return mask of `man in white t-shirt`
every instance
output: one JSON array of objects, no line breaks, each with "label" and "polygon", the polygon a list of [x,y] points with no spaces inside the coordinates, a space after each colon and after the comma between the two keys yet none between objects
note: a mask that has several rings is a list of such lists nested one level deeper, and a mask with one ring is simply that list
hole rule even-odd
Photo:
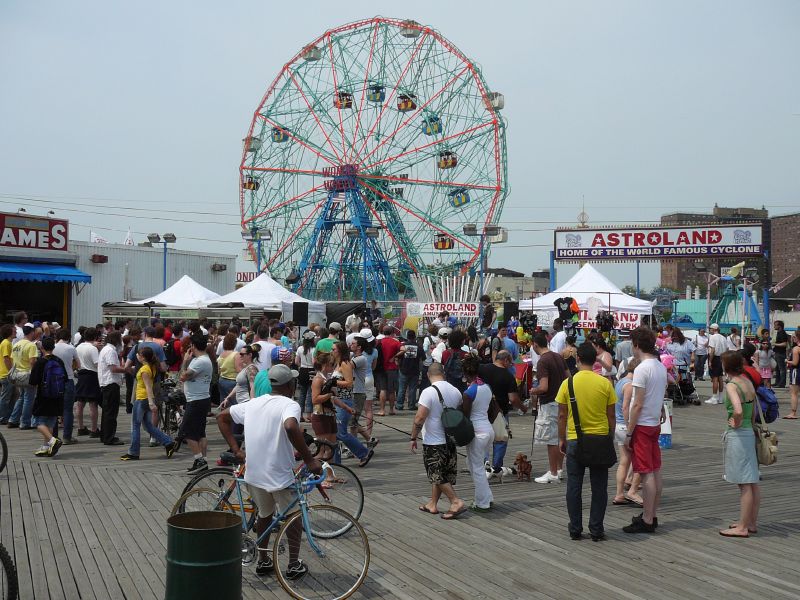
[{"label": "man in white t-shirt", "polygon": [[[75,397],[77,405],[76,412],[78,428],[77,436],[88,436],[92,438],[100,438],[100,432],[97,426],[98,422],[98,408],[101,398],[98,375],[99,350],[97,346],[98,334],[97,330],[93,328],[87,328],[82,337],[82,341],[76,348],[76,352],[80,365],[77,375],[75,387]],[[84,423],[84,409],[87,403],[89,407],[91,429],[85,428]]]},{"label": "man in white t-shirt", "polygon": [[[256,530],[259,537],[265,532],[270,523],[275,510],[282,511],[289,507],[296,497],[294,482],[295,450],[299,453],[308,469],[315,474],[321,474],[322,470],[320,463],[312,454],[304,439],[303,433],[299,426],[301,411],[299,404],[293,400],[298,372],[281,363],[269,368],[268,375],[272,388],[272,393],[254,398],[248,402],[235,405],[216,416],[220,431],[239,461],[246,461],[245,481],[258,508]],[[306,575],[308,568],[299,557],[299,544],[289,548],[290,558],[286,575],[290,580]],[[269,535],[260,544],[256,573],[261,576],[274,571],[274,563],[268,551],[260,548],[269,548]],[[244,434],[247,441],[247,456],[242,450],[233,433],[233,423],[244,425]],[[302,534],[301,523],[297,521],[297,530],[294,534],[299,539]]]},{"label": "man in white t-shirt", "polygon": [[457,467],[457,454],[455,445],[448,444],[441,421],[444,405],[450,408],[456,408],[461,404],[462,394],[457,388],[446,381],[443,366],[437,361],[428,366],[428,378],[431,385],[421,392],[411,434],[411,451],[416,454],[417,446],[417,435],[421,428],[423,443],[423,459],[429,481],[432,486],[432,495],[429,502],[419,507],[421,511],[438,515],[438,501],[443,493],[450,502],[449,510],[440,517],[449,520],[458,518],[466,509],[464,502],[458,498],[453,487],[456,481]]},{"label": "man in white t-shirt", "polygon": [[631,335],[634,357],[641,361],[634,371],[633,383],[634,394],[631,406],[625,445],[631,452],[633,471],[641,475],[641,492],[644,510],[642,514],[633,518],[631,524],[624,527],[623,531],[627,533],[653,533],[658,525],[656,514],[662,491],[661,454],[658,442],[661,424],[664,418],[663,402],[667,385],[667,372],[660,360],[656,345],[656,334],[648,328],[638,327]]},{"label": "man in white t-shirt", "polygon": [[71,337],[69,333],[66,329],[60,329],[57,334],[57,342],[53,351],[53,354],[61,359],[64,364],[68,378],[65,384],[64,396],[63,425],[63,431],[62,440],[65,445],[76,443],[73,437],[74,410],[73,410],[75,399],[75,372],[80,366],[75,347],[70,342]]},{"label": "man in white t-shirt", "polygon": [[709,366],[709,372],[712,382],[712,396],[704,402],[707,404],[721,404],[722,401],[719,396],[723,389],[723,369],[721,359],[722,354],[728,350],[727,338],[720,333],[718,324],[714,323],[710,325],[710,333],[708,346]]},{"label": "man in white t-shirt", "polygon": [[694,374],[696,380],[703,381],[704,379],[706,364],[708,357],[709,339],[705,328],[700,328],[694,342],[696,348],[695,353]]},{"label": "man in white t-shirt", "polygon": [[555,332],[548,345],[550,351],[557,353],[555,354],[561,355],[566,346],[566,332],[563,331],[563,321],[560,317],[553,320],[553,328]]},{"label": "man in white t-shirt", "polygon": [[124,443],[116,436],[117,426],[117,420],[121,395],[120,392],[125,373],[132,372],[132,366],[129,371],[121,365],[119,353],[122,346],[120,331],[111,331],[106,336],[105,345],[99,353],[98,360],[98,376],[102,400],[101,442],[105,445],[121,445]]}]

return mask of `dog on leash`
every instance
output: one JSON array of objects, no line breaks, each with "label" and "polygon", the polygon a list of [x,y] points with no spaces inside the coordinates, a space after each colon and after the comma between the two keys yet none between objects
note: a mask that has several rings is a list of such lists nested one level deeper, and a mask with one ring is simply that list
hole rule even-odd
[{"label": "dog on leash", "polygon": [[514,475],[516,471],[512,468],[506,467],[501,467],[499,471],[495,472],[492,467],[490,462],[486,460],[485,467],[487,480],[491,483],[494,482],[498,482],[502,484],[504,477]]},{"label": "dog on leash", "polygon": [[532,464],[523,453],[518,453],[514,463],[518,481],[522,481],[526,479],[530,482],[531,478]]}]

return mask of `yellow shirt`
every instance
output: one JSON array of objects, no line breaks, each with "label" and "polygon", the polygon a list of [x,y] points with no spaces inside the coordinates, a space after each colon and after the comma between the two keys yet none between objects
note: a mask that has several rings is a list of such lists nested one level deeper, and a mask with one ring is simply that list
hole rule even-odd
[{"label": "yellow shirt", "polygon": [[[588,434],[605,435],[609,433],[607,407],[616,404],[617,398],[613,387],[608,379],[589,371],[579,371],[573,378],[573,384],[583,433]],[[567,440],[577,440],[572,414],[568,384],[568,379],[561,384],[555,402],[568,406]]]},{"label": "yellow shirt", "polygon": [[145,371],[150,374],[152,383],[154,380],[154,373],[150,365],[144,364],[138,369],[136,377],[136,382],[135,399],[147,401],[148,400],[147,391],[142,376]]},{"label": "yellow shirt", "polygon": [[12,356],[14,364],[18,371],[23,372],[31,371],[32,365],[31,359],[37,358],[39,354],[38,349],[35,343],[24,338],[12,346]]},{"label": "yellow shirt", "polygon": [[0,379],[5,379],[8,375],[9,370],[6,366],[5,357],[12,357],[12,346],[11,339],[6,338],[0,342]]},{"label": "yellow shirt", "polygon": [[232,351],[227,356],[218,358],[217,360],[219,369],[219,376],[224,379],[235,380],[237,375],[235,365],[236,351]]}]

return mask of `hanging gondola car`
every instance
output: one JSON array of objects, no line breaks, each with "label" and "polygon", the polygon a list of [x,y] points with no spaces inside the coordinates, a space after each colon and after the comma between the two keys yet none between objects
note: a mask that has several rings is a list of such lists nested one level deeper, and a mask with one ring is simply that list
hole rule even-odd
[{"label": "hanging gondola car", "polygon": [[243,183],[243,188],[252,191],[256,191],[260,188],[260,184],[258,180],[252,176],[246,176],[245,180]]},{"label": "hanging gondola car", "polygon": [[274,143],[282,143],[288,141],[289,137],[287,131],[279,127],[273,127],[272,129],[271,138]]},{"label": "hanging gondola car", "polygon": [[400,94],[398,96],[397,107],[400,112],[407,112],[415,110],[417,107],[415,100],[416,96],[412,94]]},{"label": "hanging gondola car", "polygon": [[339,109],[347,109],[352,108],[353,102],[353,98],[352,94],[348,92],[340,91],[334,97],[334,106]]},{"label": "hanging gondola car", "polygon": [[301,56],[304,60],[309,61],[317,61],[321,59],[322,55],[321,49],[314,45],[310,45],[303,48],[301,52]]},{"label": "hanging gondola car", "polygon": [[386,95],[384,86],[378,85],[372,85],[368,87],[366,98],[368,102],[381,103],[385,100]]},{"label": "hanging gondola car", "polygon": [[466,189],[461,188],[452,191],[448,193],[449,201],[451,205],[455,208],[459,208],[469,203],[471,199]]},{"label": "hanging gondola car", "polygon": [[434,240],[434,248],[437,250],[448,250],[454,248],[454,240],[450,237],[445,234],[437,234]]},{"label": "hanging gondola car", "polygon": [[435,115],[430,114],[425,116],[423,120],[422,131],[427,135],[433,135],[438,134],[442,132],[442,123],[440,118]]},{"label": "hanging gondola car", "polygon": [[437,165],[439,169],[448,169],[456,167],[457,163],[457,158],[456,154],[451,151],[447,150],[439,153],[437,159]]},{"label": "hanging gondola car", "polygon": [[246,152],[250,153],[255,152],[260,149],[262,145],[262,141],[260,137],[254,136],[248,136],[242,140],[246,148]]}]

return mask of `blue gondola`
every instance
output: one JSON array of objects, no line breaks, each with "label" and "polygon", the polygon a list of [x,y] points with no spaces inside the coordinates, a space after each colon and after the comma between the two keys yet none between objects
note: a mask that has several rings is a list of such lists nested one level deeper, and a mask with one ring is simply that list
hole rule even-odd
[{"label": "blue gondola", "polygon": [[288,133],[283,129],[279,127],[273,127],[272,129],[271,138],[274,143],[282,143],[288,141],[289,137]]},{"label": "blue gondola", "polygon": [[379,85],[373,85],[368,88],[366,97],[369,102],[378,103],[382,103],[385,99],[386,95],[384,87]]},{"label": "blue gondola", "polygon": [[442,124],[441,119],[437,116],[433,115],[429,115],[424,118],[422,128],[423,133],[427,135],[433,135],[438,134],[442,132]]},{"label": "blue gondola", "polygon": [[469,203],[471,199],[466,189],[460,189],[454,190],[448,193],[450,204],[455,208],[459,208]]}]

